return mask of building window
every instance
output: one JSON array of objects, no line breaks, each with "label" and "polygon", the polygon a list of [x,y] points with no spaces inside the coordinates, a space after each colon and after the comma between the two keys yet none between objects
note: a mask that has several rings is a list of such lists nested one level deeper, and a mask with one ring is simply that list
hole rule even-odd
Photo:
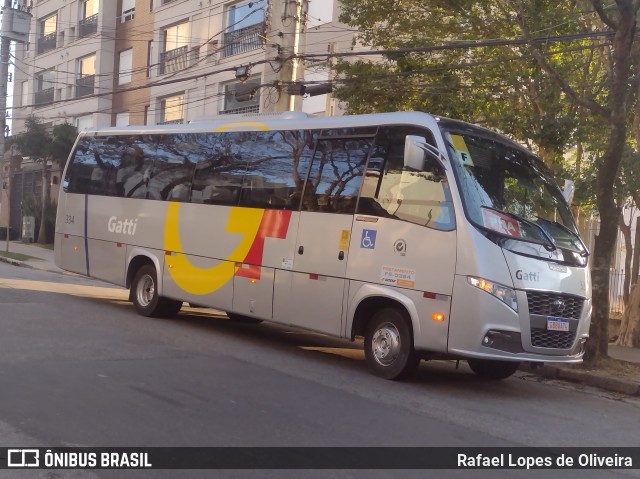
[{"label": "building window", "polygon": [[219,45],[218,40],[212,40],[207,43],[206,63],[212,63],[217,64],[219,61],[219,57],[220,49]]},{"label": "building window", "polygon": [[36,78],[36,89],[34,103],[37,106],[53,103],[54,97],[55,72],[51,70],[40,73]]},{"label": "building window", "polygon": [[160,120],[159,124],[183,123],[184,117],[184,113],[183,109],[184,105],[184,93],[172,96],[163,98],[160,101]]},{"label": "building window", "polygon": [[187,22],[168,27],[162,32],[163,38],[163,51],[160,55],[160,74],[177,72],[186,69],[188,65],[188,44],[189,26]]},{"label": "building window", "polygon": [[99,0],[84,0],[81,5],[82,10],[81,13],[81,19],[78,24],[78,36],[81,38],[97,32],[97,28],[99,8]]},{"label": "building window", "polygon": [[39,32],[37,53],[40,54],[52,50],[56,48],[57,24],[57,13],[44,18],[39,21]]},{"label": "building window", "polygon": [[133,50],[129,49],[124,51],[120,52],[119,59],[119,68],[118,85],[125,84],[131,82],[132,78],[132,56]]},{"label": "building window", "polygon": [[86,116],[77,117],[75,121],[75,124],[79,132],[80,131],[93,127],[93,122],[92,115],[84,115]]},{"label": "building window", "polygon": [[96,55],[94,54],[79,59],[78,64],[78,78],[76,81],[76,98],[94,94],[95,78],[96,69],[95,71]]},{"label": "building window", "polygon": [[135,15],[135,0],[123,0],[122,4],[121,21],[123,23],[130,20],[133,20]]},{"label": "building window", "polygon": [[122,112],[116,114],[115,122],[115,126],[127,126],[130,124],[129,119],[129,112]]},{"label": "building window", "polygon": [[219,113],[224,114],[255,113],[259,112],[260,102],[260,87],[261,81],[260,77],[254,77],[243,83],[239,82],[235,82],[225,85],[224,90],[224,109]]},{"label": "building window", "polygon": [[223,52],[223,56],[226,57],[254,50],[263,47],[264,25],[266,0],[259,0],[257,1],[246,1],[233,4],[227,7],[226,12],[226,27],[223,39],[224,45]]}]

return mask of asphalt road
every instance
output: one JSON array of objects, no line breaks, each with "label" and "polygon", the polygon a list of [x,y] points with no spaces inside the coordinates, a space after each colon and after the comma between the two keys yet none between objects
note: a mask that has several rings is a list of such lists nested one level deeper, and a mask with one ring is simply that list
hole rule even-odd
[{"label": "asphalt road", "polygon": [[[175,320],[144,318],[135,313],[125,290],[84,278],[19,268],[0,262],[0,446],[106,446],[500,446],[640,446],[640,400],[557,382],[544,381],[523,372],[501,383],[477,379],[463,363],[457,370],[454,363],[423,363],[415,379],[404,383],[384,381],[368,374],[359,345],[275,325],[246,325],[233,323],[224,316],[206,310],[186,308]],[[581,477],[640,477],[640,471],[337,471],[0,471],[0,478],[27,478],[286,477]]]}]

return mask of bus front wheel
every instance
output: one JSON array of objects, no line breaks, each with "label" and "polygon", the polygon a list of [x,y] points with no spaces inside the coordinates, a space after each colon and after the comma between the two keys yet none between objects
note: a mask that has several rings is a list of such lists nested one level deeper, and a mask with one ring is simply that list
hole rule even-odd
[{"label": "bus front wheel", "polygon": [[516,372],[520,366],[520,362],[496,361],[492,360],[470,359],[467,362],[472,371],[477,375],[484,378],[495,380],[500,380],[508,378]]},{"label": "bus front wheel", "polygon": [[151,265],[144,265],[137,271],[132,284],[132,300],[138,313],[144,316],[151,317],[173,317],[181,310],[182,302],[159,296],[157,286],[157,273],[155,267]]},{"label": "bus front wheel", "polygon": [[364,348],[367,365],[371,372],[380,377],[387,379],[404,379],[414,372],[420,361],[420,357],[413,348],[412,334],[407,320],[402,312],[395,308],[385,308],[376,312],[367,325],[365,332]]}]

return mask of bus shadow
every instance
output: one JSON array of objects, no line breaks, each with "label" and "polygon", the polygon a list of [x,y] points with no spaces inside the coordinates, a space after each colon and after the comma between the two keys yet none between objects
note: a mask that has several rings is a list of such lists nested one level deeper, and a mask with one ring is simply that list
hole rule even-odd
[{"label": "bus shadow", "polygon": [[[270,348],[305,357],[314,357],[332,365],[366,377],[370,377],[365,361],[361,337],[354,342],[304,330],[291,326],[267,321],[255,324],[237,322],[229,319],[224,312],[211,309],[184,307],[176,317],[171,319],[159,318],[141,318],[148,321],[159,322],[170,322],[180,326],[195,329],[208,334],[224,335],[237,340],[255,342]],[[416,373],[402,383],[408,387],[429,390],[435,387],[440,391],[466,393],[470,391],[490,397],[506,397],[523,395],[517,388],[523,382],[517,374],[511,378],[501,381],[489,380],[475,375],[468,367],[466,361],[444,360],[421,361]],[[128,314],[137,315],[130,302],[108,299],[89,298],[89,300],[111,305]]]}]

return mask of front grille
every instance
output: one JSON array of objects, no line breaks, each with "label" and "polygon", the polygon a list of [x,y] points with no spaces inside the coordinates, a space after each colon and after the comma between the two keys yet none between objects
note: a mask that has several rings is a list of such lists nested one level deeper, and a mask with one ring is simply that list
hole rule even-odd
[{"label": "front grille", "polygon": [[552,316],[573,319],[580,319],[584,303],[584,299],[578,297],[567,295],[552,293],[535,292],[527,291],[527,296],[530,315]]},{"label": "front grille", "polygon": [[567,332],[563,331],[549,331],[544,329],[532,328],[531,331],[531,340],[532,346],[545,348],[568,349],[572,348],[576,337],[576,331],[571,331]]}]

